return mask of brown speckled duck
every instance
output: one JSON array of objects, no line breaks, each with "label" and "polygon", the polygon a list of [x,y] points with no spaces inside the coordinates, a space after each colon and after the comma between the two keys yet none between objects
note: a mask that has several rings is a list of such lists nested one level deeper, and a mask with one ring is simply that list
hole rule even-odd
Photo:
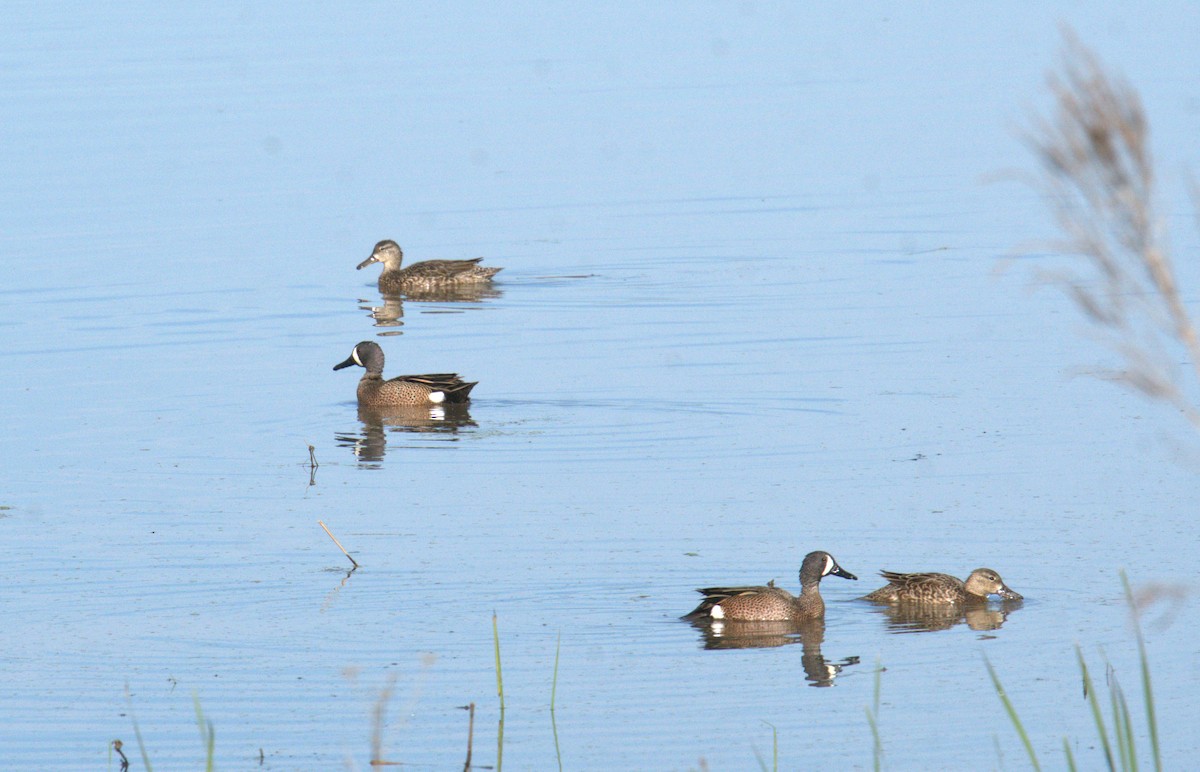
[{"label": "brown speckled duck", "polygon": [[796,622],[824,617],[825,605],[819,591],[821,578],[831,575],[853,580],[858,578],[841,568],[830,553],[815,550],[805,557],[800,570],[801,594],[797,597],[771,583],[765,586],[727,587],[704,588],[697,590],[705,596],[699,606],[683,618],[689,620],[788,621]]},{"label": "brown speckled duck", "polygon": [[380,293],[396,294],[412,289],[422,289],[450,285],[488,282],[501,268],[480,266],[481,257],[463,260],[434,260],[419,262],[402,269],[403,252],[396,242],[389,239],[377,242],[371,255],[356,267],[361,269],[373,263],[382,262],[384,267],[378,282]]},{"label": "brown speckled duck", "polygon": [[865,596],[865,600],[883,603],[950,603],[983,602],[990,595],[994,594],[1005,600],[1022,600],[1022,596],[1009,588],[996,571],[986,568],[978,568],[972,572],[965,582],[953,576],[941,573],[900,573],[881,570],[881,576],[888,581],[887,585]]},{"label": "brown speckled duck", "polygon": [[455,373],[449,373],[399,376],[388,380],[383,380],[384,354],[379,345],[371,341],[363,341],[356,345],[347,359],[332,368],[336,371],[355,364],[367,370],[358,384],[357,395],[359,406],[371,407],[417,406],[447,403],[469,403],[469,394],[477,382],[464,382]]}]

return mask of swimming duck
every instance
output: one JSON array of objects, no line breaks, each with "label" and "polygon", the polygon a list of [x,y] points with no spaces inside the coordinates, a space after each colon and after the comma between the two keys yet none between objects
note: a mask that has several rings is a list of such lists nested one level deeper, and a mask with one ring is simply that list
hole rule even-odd
[{"label": "swimming duck", "polygon": [[409,289],[427,288],[450,284],[463,284],[487,282],[502,268],[478,266],[483,257],[463,260],[432,260],[415,263],[402,269],[403,253],[395,241],[389,239],[377,242],[371,255],[356,267],[361,269],[373,263],[380,262],[385,266],[377,284],[381,293],[396,294]]},{"label": "swimming duck", "polygon": [[940,603],[983,602],[990,595],[995,594],[1006,600],[1021,600],[1022,596],[1009,588],[996,571],[986,568],[978,568],[973,571],[965,582],[953,576],[941,573],[899,573],[884,570],[879,573],[889,582],[885,586],[865,596],[866,600],[885,603]]},{"label": "swimming duck", "polygon": [[682,618],[690,620],[702,619],[752,621],[801,621],[824,617],[825,605],[819,591],[819,583],[824,576],[833,575],[856,581],[856,576],[841,568],[828,552],[814,551],[805,556],[800,571],[801,595],[797,597],[769,582],[767,586],[719,587],[697,589],[705,597],[697,608]]},{"label": "swimming duck", "polygon": [[464,382],[455,373],[448,373],[400,376],[383,381],[384,354],[380,346],[372,341],[363,341],[356,345],[347,359],[333,367],[335,371],[354,365],[364,367],[366,371],[358,384],[357,397],[360,406],[375,407],[427,405],[445,403],[468,403],[470,391],[478,382]]}]

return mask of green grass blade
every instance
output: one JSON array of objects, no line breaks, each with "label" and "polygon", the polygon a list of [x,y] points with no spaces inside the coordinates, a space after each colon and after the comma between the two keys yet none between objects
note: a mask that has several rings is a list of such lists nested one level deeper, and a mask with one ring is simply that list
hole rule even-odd
[{"label": "green grass blade", "polygon": [[881,659],[877,659],[874,677],[873,702],[873,710],[877,715],[880,707],[881,689],[881,674],[883,670],[881,663]]},{"label": "green grass blade", "polygon": [[128,683],[126,683],[125,688],[126,699],[129,706],[130,715],[139,749],[145,769],[149,772],[153,772],[153,768],[148,756],[132,704]]},{"label": "green grass blade", "polygon": [[1130,768],[1128,753],[1128,744],[1124,734],[1125,725],[1121,719],[1121,689],[1110,664],[1108,667],[1109,675],[1110,707],[1113,724],[1113,741],[1120,764],[1120,768],[1125,772],[1129,772]]},{"label": "green grass blade", "polygon": [[1161,753],[1157,729],[1156,714],[1148,659],[1138,614],[1129,582],[1123,569],[1120,574],[1127,602],[1130,608],[1138,648],[1141,670],[1141,675],[1148,730],[1156,772],[1161,772],[1162,768]]},{"label": "green grass blade", "polygon": [[[764,723],[772,729],[773,739],[773,764],[772,768],[773,772],[778,772],[779,766],[778,737],[778,729],[772,724],[763,720]],[[754,752],[760,768],[763,772],[767,772],[767,766],[765,760],[756,748]]]},{"label": "green grass blade", "polygon": [[768,769],[765,760],[762,755],[757,748],[754,748],[753,751],[760,770],[763,772],[768,772]]},{"label": "green grass blade", "polygon": [[497,616],[494,611],[492,619],[498,693],[500,705],[497,738],[497,758],[496,771],[501,772],[502,768],[504,727],[505,707],[501,665],[500,645],[498,631],[498,623]]},{"label": "green grass blade", "polygon": [[1034,749],[1026,731],[1023,726],[1015,709],[989,660],[984,656],[985,664],[996,691],[1028,754],[1031,764],[1035,772],[1040,772],[1041,768],[1036,756]]},{"label": "green grass blade", "polygon": [[1135,739],[1133,735],[1131,719],[1126,698],[1114,673],[1111,687],[1113,707],[1114,725],[1123,765],[1123,769],[1134,772],[1138,769],[1136,757]]},{"label": "green grass blade", "polygon": [[504,694],[502,676],[500,646],[498,631],[498,626],[497,615],[493,613],[493,630],[497,683],[498,693],[500,704],[500,709],[503,714],[504,708]]},{"label": "green grass blade", "polygon": [[213,772],[214,766],[215,744],[215,728],[211,721],[205,719],[197,693],[193,692],[193,698],[196,718],[202,741],[206,749],[206,772]]},{"label": "green grass blade", "polygon": [[779,766],[778,729],[773,725],[771,725],[773,738],[773,771],[778,772]]},{"label": "green grass blade", "polygon": [[561,632],[560,630],[556,647],[556,654],[554,664],[550,710],[552,714],[555,709],[558,670],[561,647]]},{"label": "green grass blade", "polygon": [[872,710],[869,706],[865,711],[869,726],[871,730],[873,738],[873,768],[874,772],[880,772],[881,766],[882,748],[879,731],[876,719]]},{"label": "green grass blade", "polygon": [[1077,766],[1071,750],[1068,738],[1064,737],[1063,742],[1064,753],[1066,760],[1069,772],[1077,772]]},{"label": "green grass blade", "polygon": [[1108,770],[1115,772],[1115,763],[1105,724],[1094,685],[1091,679],[1082,651],[1077,644],[1076,649],[1077,657],[1081,671],[1085,690],[1103,750]]}]

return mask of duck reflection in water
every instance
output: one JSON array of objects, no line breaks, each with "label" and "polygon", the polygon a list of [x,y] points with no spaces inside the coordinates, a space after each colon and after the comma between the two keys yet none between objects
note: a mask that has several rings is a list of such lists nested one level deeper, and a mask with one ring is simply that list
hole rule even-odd
[{"label": "duck reflection in water", "polygon": [[833,687],[836,678],[844,668],[859,663],[859,657],[853,656],[834,661],[826,658],[822,653],[826,625],[822,618],[804,621],[751,621],[690,619],[691,624],[701,632],[703,648],[711,650],[728,649],[768,648],[798,644],[802,646],[801,661],[806,680],[813,687]]},{"label": "duck reflection in water", "polygon": [[932,632],[949,629],[963,623],[971,630],[983,632],[997,630],[1004,624],[1009,614],[1023,606],[1023,600],[994,603],[956,603],[950,604],[904,603],[879,607],[879,612],[885,617],[888,631],[895,633]]},{"label": "duck reflection in water", "polygon": [[[359,299],[359,308],[368,312],[376,327],[400,327],[404,325],[404,305],[406,301],[417,303],[477,304],[502,296],[502,290],[489,283],[477,283],[411,288],[402,292],[381,294],[383,306],[370,305],[370,300]],[[425,313],[460,313],[464,307],[451,306],[446,308],[425,310]],[[401,334],[397,331],[390,334]]]},{"label": "duck reflection in water", "polygon": [[360,431],[335,434],[335,441],[341,447],[349,447],[361,466],[376,467],[381,464],[387,449],[387,433],[424,435],[419,438],[435,442],[457,442],[460,430],[478,426],[470,416],[468,403],[443,403],[438,405],[382,408],[358,407],[358,417],[362,425]]}]

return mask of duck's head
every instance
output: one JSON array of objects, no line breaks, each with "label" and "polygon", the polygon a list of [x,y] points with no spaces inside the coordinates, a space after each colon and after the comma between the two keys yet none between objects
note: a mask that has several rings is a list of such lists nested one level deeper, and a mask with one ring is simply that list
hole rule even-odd
[{"label": "duck's head", "polygon": [[840,567],[831,554],[823,551],[816,551],[808,553],[803,561],[800,573],[802,584],[813,581],[819,581],[826,576],[832,575],[851,580],[858,580],[855,575]]},{"label": "duck's head", "polygon": [[382,373],[384,362],[384,354],[380,346],[372,341],[362,341],[354,347],[349,357],[332,368],[336,371],[354,365],[363,367],[370,373]]},{"label": "duck's head", "polygon": [[1008,587],[996,571],[986,568],[978,568],[973,571],[965,582],[966,590],[970,594],[984,597],[995,594],[1006,600],[1022,600],[1023,596]]},{"label": "duck's head", "polygon": [[375,262],[382,262],[386,269],[398,269],[403,261],[403,254],[401,249],[395,241],[389,239],[377,242],[371,255],[356,267],[361,269]]}]

